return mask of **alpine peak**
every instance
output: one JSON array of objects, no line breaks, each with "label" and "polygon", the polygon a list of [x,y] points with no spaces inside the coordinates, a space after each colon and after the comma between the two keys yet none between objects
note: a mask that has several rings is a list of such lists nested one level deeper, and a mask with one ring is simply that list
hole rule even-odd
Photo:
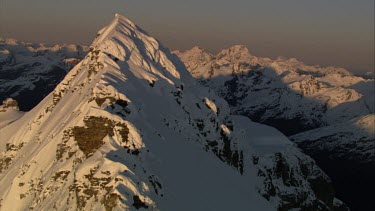
[{"label": "alpine peak", "polygon": [[220,51],[219,55],[222,54],[234,55],[241,54],[246,55],[250,55],[250,51],[249,50],[246,46],[242,45],[234,45],[230,47],[222,50]]},{"label": "alpine peak", "polygon": [[309,210],[328,210],[344,206],[334,195],[330,180],[314,161],[300,151],[281,133],[270,127],[252,122],[247,117],[231,115],[227,103],[208,89],[198,85],[177,57],[172,54],[157,41],[123,16],[117,15],[110,25],[100,30],[87,56],[67,74],[63,81],[41,102],[32,110],[15,122],[0,129],[0,210],[53,210],[134,210],[138,209],[161,210],[268,210],[299,208]]}]

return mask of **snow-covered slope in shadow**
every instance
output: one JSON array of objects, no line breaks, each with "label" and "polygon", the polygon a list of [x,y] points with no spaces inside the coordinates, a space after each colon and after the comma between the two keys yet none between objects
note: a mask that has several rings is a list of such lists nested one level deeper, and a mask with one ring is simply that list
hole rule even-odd
[{"label": "snow-covered slope in shadow", "polygon": [[375,185],[374,177],[375,175],[375,114],[369,114],[349,121],[300,133],[290,137],[301,149],[316,160],[318,164],[332,178],[338,196],[348,204],[352,210],[372,210],[375,205],[372,199],[372,192]]}]

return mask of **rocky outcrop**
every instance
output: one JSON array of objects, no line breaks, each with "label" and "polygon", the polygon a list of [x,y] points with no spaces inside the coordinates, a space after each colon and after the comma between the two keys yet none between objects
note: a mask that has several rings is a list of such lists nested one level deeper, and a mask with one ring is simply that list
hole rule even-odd
[{"label": "rocky outcrop", "polygon": [[24,114],[23,112],[19,111],[18,102],[15,100],[11,98],[8,98],[4,100],[2,105],[0,105],[0,128],[2,128],[10,124],[23,116]]}]

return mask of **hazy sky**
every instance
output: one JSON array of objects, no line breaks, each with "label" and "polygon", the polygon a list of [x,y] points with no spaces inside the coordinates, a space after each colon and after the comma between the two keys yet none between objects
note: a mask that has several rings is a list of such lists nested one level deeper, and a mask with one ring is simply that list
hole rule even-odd
[{"label": "hazy sky", "polygon": [[182,1],[174,0],[0,0],[0,36],[4,37],[36,42],[90,44],[99,29],[109,23],[116,13],[121,13],[129,18],[159,40],[167,47],[171,49],[187,49],[197,45],[214,52],[234,44],[245,44],[254,55],[276,58],[276,56],[295,57],[309,64],[336,65],[349,68],[353,71],[374,71],[374,0],[186,0]]}]

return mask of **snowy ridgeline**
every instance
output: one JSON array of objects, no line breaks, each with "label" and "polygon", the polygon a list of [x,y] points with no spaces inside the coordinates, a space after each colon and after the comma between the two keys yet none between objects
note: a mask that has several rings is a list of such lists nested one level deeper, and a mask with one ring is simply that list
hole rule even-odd
[{"label": "snowy ridgeline", "polygon": [[294,208],[309,210],[332,210],[338,208],[346,209],[345,205],[335,198],[330,179],[319,168],[312,159],[302,153],[283,135],[273,128],[253,122],[242,116],[232,116],[225,101],[197,83],[176,56],[134,24],[122,16],[117,15],[110,25],[100,30],[86,57],[68,73],[62,82],[37,106],[18,120],[0,130],[0,210],[44,209],[73,210],[122,210],[126,209],[175,210],[287,210]]}]

